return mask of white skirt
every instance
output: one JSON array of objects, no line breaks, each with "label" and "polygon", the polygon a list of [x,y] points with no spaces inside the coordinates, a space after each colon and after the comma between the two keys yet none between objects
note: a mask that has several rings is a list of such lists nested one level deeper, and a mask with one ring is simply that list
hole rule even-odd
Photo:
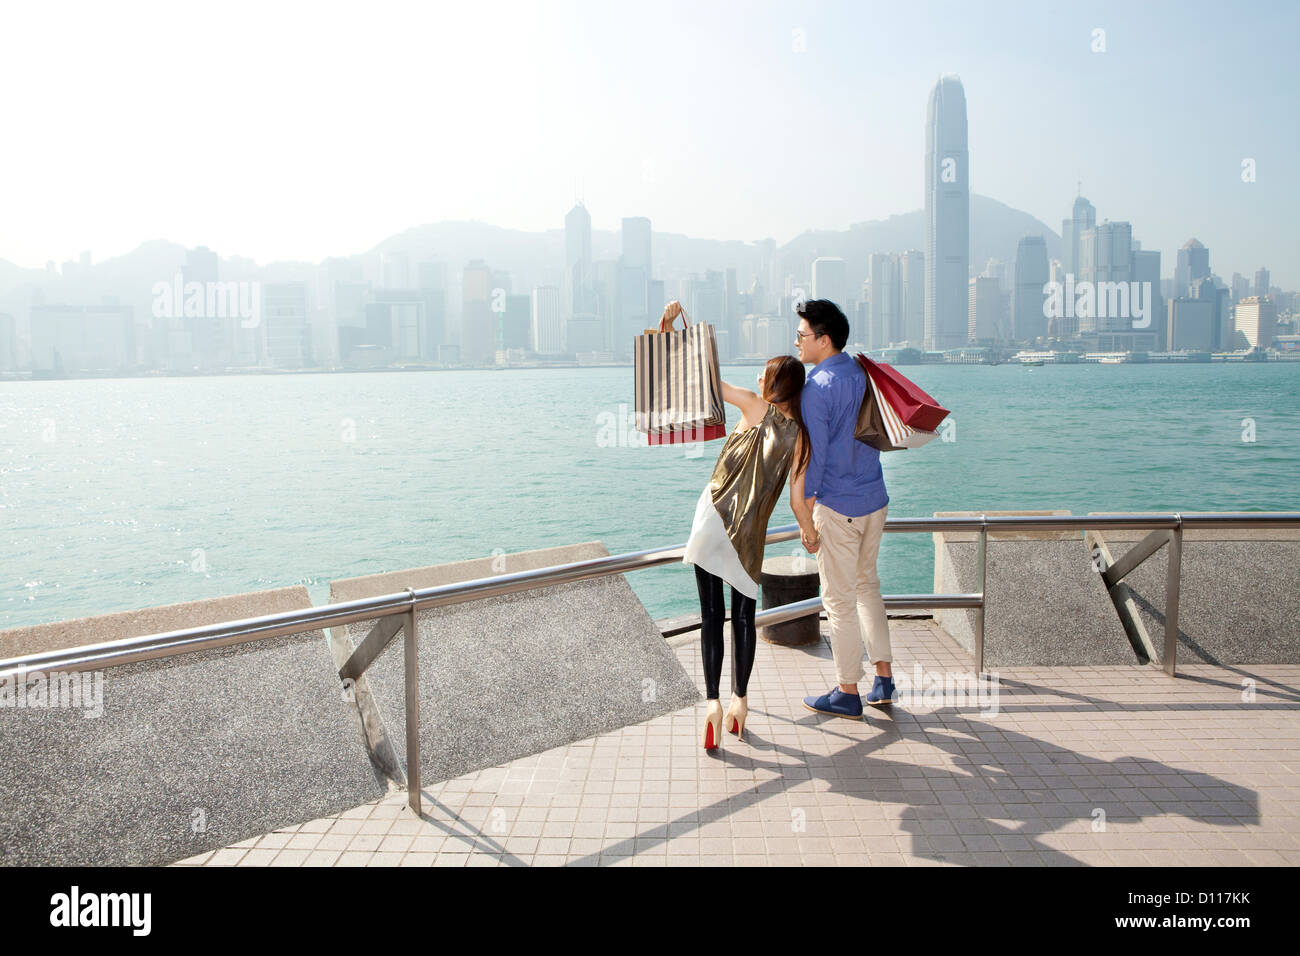
[{"label": "white skirt", "polygon": [[741,593],[748,597],[757,599],[760,585],[748,575],[727,532],[721,517],[713,503],[709,487],[707,484],[698,501],[691,532],[685,548],[683,563],[694,564],[721,578]]}]

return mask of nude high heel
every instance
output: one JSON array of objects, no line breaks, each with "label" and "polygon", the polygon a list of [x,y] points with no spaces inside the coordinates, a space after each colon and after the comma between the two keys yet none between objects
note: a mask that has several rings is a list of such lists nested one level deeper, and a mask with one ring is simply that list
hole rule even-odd
[{"label": "nude high heel", "polygon": [[722,708],[719,700],[709,700],[703,741],[704,749],[709,750],[717,749],[720,744],[722,721]]},{"label": "nude high heel", "polygon": [[738,738],[742,737],[744,726],[747,716],[747,697],[733,697],[726,715],[726,724],[728,732],[735,734]]}]

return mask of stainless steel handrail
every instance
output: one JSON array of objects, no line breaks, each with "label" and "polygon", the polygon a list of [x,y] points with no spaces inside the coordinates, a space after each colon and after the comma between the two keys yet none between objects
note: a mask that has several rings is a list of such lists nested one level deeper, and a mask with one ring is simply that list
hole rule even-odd
[{"label": "stainless steel handrail", "polygon": [[[365,620],[380,619],[340,671],[340,679],[359,677],[400,630],[405,631],[404,658],[408,803],[417,814],[421,813],[417,611],[652,567],[682,560],[685,545],[610,556],[526,571],[355,600],[0,660],[0,679],[47,671],[82,671],[195,652]],[[1212,513],[1192,515],[1158,513],[1119,515],[1014,515],[887,519],[884,530],[893,533],[940,532],[977,532],[976,574],[980,590],[968,594],[886,595],[886,606],[913,608],[969,608],[975,611],[975,664],[983,671],[987,543],[989,534],[999,531],[1076,531],[1104,529],[1167,531],[1169,548],[1164,651],[1166,673],[1174,675],[1183,531],[1247,527],[1300,527],[1300,512],[1278,513]],[[820,597],[757,613],[756,624],[768,626],[821,611]],[[770,544],[799,537],[797,524],[770,530],[765,541]],[[1152,553],[1156,548],[1146,543],[1138,547]],[[401,624],[385,620],[402,614]]]},{"label": "stainless steel handrail", "polygon": [[[76,647],[0,660],[0,678],[38,670],[86,670],[181,654],[199,652],[223,646],[411,612],[443,606],[662,565],[682,560],[684,544],[587,560],[514,573],[392,593],[367,598]],[[1300,512],[1246,513],[1183,515],[1163,513],[1082,516],[1020,515],[886,519],[885,533],[946,532],[977,532],[982,538],[1000,531],[1077,531],[1093,529],[1192,530],[1250,527],[1300,527]],[[769,531],[767,545],[799,537],[798,525],[787,525]],[[935,599],[967,597],[963,595],[932,595]],[[908,607],[930,607],[909,600]]]}]

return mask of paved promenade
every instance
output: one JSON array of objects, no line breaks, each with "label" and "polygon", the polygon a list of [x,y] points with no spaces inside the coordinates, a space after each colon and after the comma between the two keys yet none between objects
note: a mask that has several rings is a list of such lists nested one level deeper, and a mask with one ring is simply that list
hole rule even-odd
[{"label": "paved promenade", "polygon": [[[940,700],[944,674],[970,676],[972,661],[928,620],[891,620],[900,689],[922,677],[918,697],[855,722],[812,714],[801,706],[802,695],[825,692],[834,678],[824,620],[822,643],[804,650],[760,645],[750,689],[750,717],[743,743],[725,732],[722,749],[707,754],[700,745],[704,704],[611,733],[426,787],[423,820],[411,813],[403,793],[188,860],[183,865],[229,866],[370,865],[438,866],[597,865],[1294,865],[1300,863],[1300,665],[1185,666],[1176,680],[1142,666],[1020,667],[1002,670],[995,695],[958,683]],[[673,640],[683,665],[703,687],[697,634]],[[729,659],[724,663],[723,706],[728,702]]]}]

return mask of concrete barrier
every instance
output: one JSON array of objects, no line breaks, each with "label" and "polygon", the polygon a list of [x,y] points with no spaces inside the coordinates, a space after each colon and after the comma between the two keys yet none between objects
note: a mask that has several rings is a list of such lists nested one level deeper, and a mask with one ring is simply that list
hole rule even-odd
[{"label": "concrete barrier", "polygon": [[[1022,531],[989,533],[986,573],[985,666],[1132,664],[1145,652],[1158,664],[1162,662],[1167,548],[1162,548],[1131,572],[1111,595],[1094,563],[1093,549],[1096,545],[1103,567],[1112,564],[1149,532],[1137,531]],[[1184,531],[1180,607],[1179,661],[1230,664],[1299,662],[1300,651],[1300,533],[1292,528]],[[934,589],[941,593],[979,591],[976,573],[977,532],[935,532]],[[974,651],[974,610],[936,610],[935,619],[966,651]],[[1070,514],[1065,511],[935,512],[937,516]],[[1091,512],[1095,514],[1133,514],[1129,512]]]},{"label": "concrete barrier", "polygon": [[[367,755],[355,706],[345,697],[320,630],[39,681],[34,674],[0,696],[0,865],[155,865],[168,863],[284,827],[341,812],[386,794],[389,784]],[[0,632],[0,656],[6,657],[309,607],[306,588],[293,587],[22,628]],[[43,683],[44,702],[32,699]]]},{"label": "concrete barrier", "polygon": [[[1080,532],[1032,531],[989,532],[986,562],[985,668],[1019,665],[1122,664],[1137,660]],[[935,532],[934,589],[936,593],[978,592],[976,574],[978,532]],[[974,652],[974,610],[948,609],[935,611],[935,619],[967,652]],[[1067,510],[934,512],[934,517],[961,517],[985,515],[1069,515]]]},{"label": "concrete barrier", "polygon": [[[1199,529],[1183,532],[1177,661],[1181,663],[1263,664],[1300,662],[1300,529]],[[1131,599],[1128,608],[1120,607],[1120,616],[1128,615],[1133,628],[1153,647],[1153,660],[1163,660],[1165,596],[1168,553],[1167,545],[1149,557],[1123,580]],[[1088,533],[1089,542],[1097,542],[1110,564],[1148,534],[1144,531],[1111,530]],[[1089,512],[1093,514],[1126,514],[1122,512]]]},{"label": "concrete barrier", "polygon": [[[690,706],[701,696],[641,603],[621,574],[426,610],[419,613],[421,780],[427,784],[502,763]],[[332,602],[529,570],[607,556],[601,542],[587,542],[332,582]],[[369,732],[372,742],[382,739],[397,764],[404,764],[405,716],[403,638],[399,634],[373,664],[357,688],[374,700],[376,710],[368,719],[383,723]],[[336,631],[332,638],[350,652],[376,623],[367,620]]]}]

